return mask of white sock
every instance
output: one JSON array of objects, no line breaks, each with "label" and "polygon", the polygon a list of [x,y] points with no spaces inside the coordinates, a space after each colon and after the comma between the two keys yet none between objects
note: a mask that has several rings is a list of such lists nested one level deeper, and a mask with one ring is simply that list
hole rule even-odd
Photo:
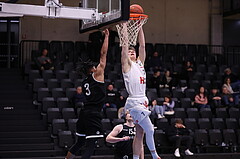
[{"label": "white sock", "polygon": [[133,159],[139,159],[139,156],[137,155],[133,155]]},{"label": "white sock", "polygon": [[152,151],[150,151],[153,158],[154,159],[158,159],[159,157],[156,151],[154,150]]}]

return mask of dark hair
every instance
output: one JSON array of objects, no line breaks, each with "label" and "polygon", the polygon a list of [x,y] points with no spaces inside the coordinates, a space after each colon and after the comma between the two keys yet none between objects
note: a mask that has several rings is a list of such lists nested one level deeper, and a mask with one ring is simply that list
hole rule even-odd
[{"label": "dark hair", "polygon": [[226,77],[224,80],[224,84],[226,84],[226,83],[229,78],[231,82],[231,78],[230,77]]},{"label": "dark hair", "polygon": [[182,119],[176,119],[175,122],[177,124],[183,124],[183,123]]},{"label": "dark hair", "polygon": [[79,74],[84,73],[85,75],[89,75],[91,73],[90,70],[91,69],[95,66],[97,66],[98,63],[94,62],[93,62],[89,60],[90,61],[82,62],[77,63],[76,68],[76,70]]},{"label": "dark hair", "polygon": [[[172,103],[172,99],[170,95],[165,96],[164,98],[168,98],[169,99],[169,103]],[[166,99],[164,99],[164,100],[165,100]]]},{"label": "dark hair", "polygon": [[200,95],[200,88],[203,87],[204,89],[204,94],[203,92],[204,98],[207,97],[207,90],[204,86],[200,86],[198,92],[197,96],[198,95]]}]

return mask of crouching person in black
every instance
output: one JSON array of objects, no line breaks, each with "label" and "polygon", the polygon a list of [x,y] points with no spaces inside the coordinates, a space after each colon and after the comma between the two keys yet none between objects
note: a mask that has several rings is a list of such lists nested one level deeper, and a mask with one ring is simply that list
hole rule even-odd
[{"label": "crouching person in black", "polygon": [[[123,124],[116,125],[106,138],[106,141],[110,143],[116,143],[115,147],[114,158],[115,159],[133,159],[133,148],[132,150],[133,139],[135,135],[135,126],[133,122],[133,120],[129,112],[127,111],[125,115],[126,122]],[[143,150],[141,156],[143,159]]]},{"label": "crouching person in black", "polygon": [[169,141],[170,141],[175,144],[175,151],[174,153],[175,157],[180,157],[180,153],[179,149],[181,145],[182,142],[186,143],[187,150],[186,148],[185,153],[187,155],[193,155],[193,154],[190,150],[193,139],[189,134],[190,134],[189,130],[183,125],[183,121],[181,119],[177,119],[173,125],[169,127],[168,132]]}]

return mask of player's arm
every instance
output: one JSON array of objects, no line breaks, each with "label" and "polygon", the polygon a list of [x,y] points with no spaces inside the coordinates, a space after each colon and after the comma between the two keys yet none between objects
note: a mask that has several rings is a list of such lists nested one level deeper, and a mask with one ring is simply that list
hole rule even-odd
[{"label": "player's arm", "polygon": [[138,36],[139,40],[139,57],[140,61],[144,64],[146,55],[145,46],[145,38],[143,30],[143,29],[141,26],[139,33],[139,38]]},{"label": "player's arm", "polygon": [[123,38],[125,38],[122,40],[126,41],[126,44],[122,46],[121,56],[121,60],[122,68],[123,73],[127,73],[129,71],[131,66],[131,62],[128,56],[129,47],[128,44],[128,35],[127,28],[127,24],[125,21],[123,24],[123,33],[124,31],[123,35],[124,34]]},{"label": "player's arm", "polygon": [[109,37],[109,33],[108,29],[104,30],[103,32],[105,35],[104,41],[101,49],[100,62],[97,67],[97,71],[94,74],[94,78],[99,81],[102,81],[103,83],[104,79],[104,70],[106,66],[106,60],[108,49]]},{"label": "player's arm", "polygon": [[122,125],[118,125],[114,127],[114,129],[110,132],[106,138],[106,142],[113,143],[117,143],[117,142],[129,140],[130,138],[129,136],[121,137],[123,138],[116,137],[122,130],[123,129],[123,125],[121,124]]}]

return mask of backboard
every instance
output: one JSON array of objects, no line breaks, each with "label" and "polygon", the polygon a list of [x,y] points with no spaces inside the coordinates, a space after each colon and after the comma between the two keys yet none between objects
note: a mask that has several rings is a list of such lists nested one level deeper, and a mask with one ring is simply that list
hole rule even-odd
[{"label": "backboard", "polygon": [[129,14],[130,0],[82,0],[82,4],[80,4],[80,7],[82,7],[86,9],[95,8],[99,14],[98,18],[97,18],[90,20],[80,20],[80,33],[84,33],[85,32],[99,29],[103,28],[107,26],[113,25],[119,22],[128,20],[129,18]]}]

